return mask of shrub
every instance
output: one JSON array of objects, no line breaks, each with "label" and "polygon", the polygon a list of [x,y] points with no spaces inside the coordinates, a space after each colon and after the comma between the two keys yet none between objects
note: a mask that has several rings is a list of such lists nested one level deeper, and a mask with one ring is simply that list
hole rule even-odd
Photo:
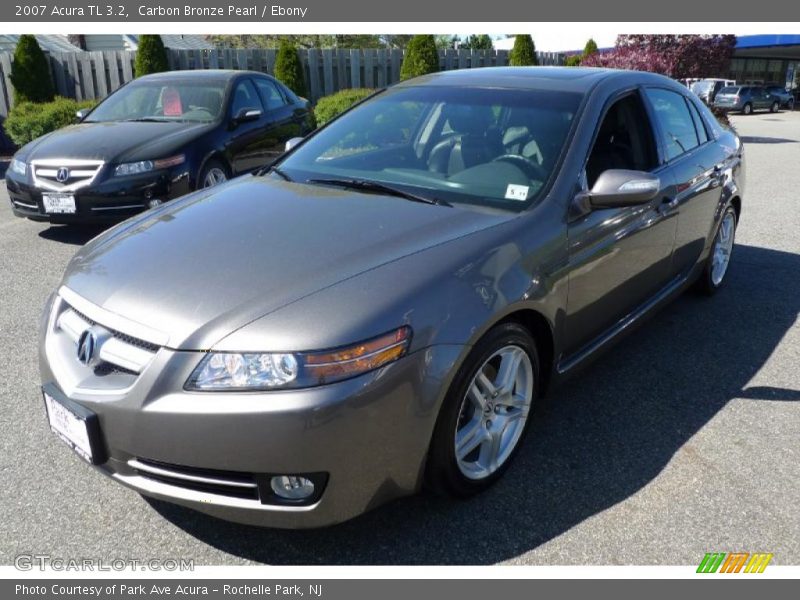
[{"label": "shrub", "polygon": [[333,94],[320,98],[315,107],[314,112],[318,126],[323,125],[346,110],[357,102],[365,98],[375,91],[371,89],[356,88],[342,90]]},{"label": "shrub", "polygon": [[43,135],[70,124],[74,123],[76,110],[91,107],[97,102],[93,101],[85,101],[79,102],[73,99],[57,97],[53,101],[45,103],[24,102],[14,105],[4,123],[5,132],[16,145],[21,146]]},{"label": "shrub", "polygon": [[530,35],[517,35],[512,49],[509,56],[509,64],[513,66],[525,66],[538,65],[538,60],[536,54],[534,43]]},{"label": "shrub", "polygon": [[434,35],[415,35],[410,41],[406,49],[405,56],[402,63],[400,74],[400,79],[404,80],[439,71],[439,57]]},{"label": "shrub", "polygon": [[10,79],[14,88],[14,103],[33,102],[47,102],[53,100],[54,90],[50,72],[49,61],[33,35],[21,35],[15,49],[10,75]]},{"label": "shrub", "polygon": [[282,39],[276,56],[275,73],[276,78],[281,81],[296,94],[303,97],[307,95],[303,68],[295,45],[286,39]]},{"label": "shrub", "polygon": [[584,48],[583,53],[583,57],[587,57],[598,52],[598,47],[595,41],[591,37],[587,42]]},{"label": "shrub", "polygon": [[571,67],[580,66],[582,58],[580,55],[570,55],[565,58],[565,66]]},{"label": "shrub", "polygon": [[167,53],[160,35],[140,35],[135,62],[135,75],[138,77],[149,74],[163,72],[169,70]]}]

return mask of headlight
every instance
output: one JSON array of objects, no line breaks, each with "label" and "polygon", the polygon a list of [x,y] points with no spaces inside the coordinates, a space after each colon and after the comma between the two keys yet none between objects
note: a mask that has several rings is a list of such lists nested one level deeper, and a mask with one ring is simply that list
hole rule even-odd
[{"label": "headlight", "polygon": [[12,157],[9,167],[11,171],[20,175],[25,176],[26,174],[27,166],[25,162]]},{"label": "headlight", "polygon": [[411,338],[411,327],[405,326],[386,334],[348,347],[320,352],[285,353],[222,353],[210,352],[203,358],[186,383],[186,390],[204,391],[227,390],[249,391],[312,387],[351,378],[376,369],[402,357],[407,352]]},{"label": "headlight", "polygon": [[178,155],[164,159],[148,160],[119,164],[115,169],[114,176],[120,176],[135,175],[182,164],[185,160],[185,155]]}]

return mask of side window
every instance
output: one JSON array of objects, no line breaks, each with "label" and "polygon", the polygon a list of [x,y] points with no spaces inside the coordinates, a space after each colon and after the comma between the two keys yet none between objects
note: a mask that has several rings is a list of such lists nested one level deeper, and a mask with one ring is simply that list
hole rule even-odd
[{"label": "side window", "polygon": [[695,126],[700,145],[701,145],[709,141],[709,136],[704,122],[701,116],[693,102],[687,100]]},{"label": "side window", "polygon": [[256,109],[261,110],[262,106],[255,88],[251,81],[247,80],[242,80],[236,86],[233,91],[232,95],[230,115],[234,116],[243,109]]},{"label": "side window", "polygon": [[675,158],[698,146],[699,142],[693,119],[688,107],[682,95],[665,89],[652,88],[646,91],[655,111],[655,115],[661,127],[668,160]]},{"label": "side window", "polygon": [[256,78],[255,82],[266,110],[269,111],[280,108],[286,105],[286,100],[276,85],[268,79],[260,78]]},{"label": "side window", "polygon": [[589,188],[593,186],[600,174],[609,169],[624,169],[649,171],[657,167],[657,159],[652,128],[638,93],[624,97],[613,104],[604,117],[586,164],[586,175]]}]

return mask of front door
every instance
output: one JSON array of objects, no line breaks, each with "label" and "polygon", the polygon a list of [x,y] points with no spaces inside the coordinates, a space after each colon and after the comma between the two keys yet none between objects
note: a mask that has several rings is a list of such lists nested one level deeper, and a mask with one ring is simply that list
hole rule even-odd
[{"label": "front door", "polygon": [[675,189],[670,170],[660,167],[653,128],[639,92],[634,92],[615,102],[604,117],[586,164],[583,186],[589,190],[601,173],[608,169],[629,169],[652,172],[661,178],[661,190],[652,202],[638,206],[594,210],[570,223],[568,228],[570,272],[566,324],[566,354],[577,353],[611,329],[639,306],[658,293],[668,282],[677,222],[670,208]]}]

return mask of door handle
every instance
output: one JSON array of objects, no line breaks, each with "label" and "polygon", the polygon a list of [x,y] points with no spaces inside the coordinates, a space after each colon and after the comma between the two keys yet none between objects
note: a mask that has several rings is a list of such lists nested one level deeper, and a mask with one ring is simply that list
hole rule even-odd
[{"label": "door handle", "polygon": [[665,197],[660,205],[659,204],[658,211],[659,213],[664,214],[669,213],[679,205],[679,201],[678,198]]}]

